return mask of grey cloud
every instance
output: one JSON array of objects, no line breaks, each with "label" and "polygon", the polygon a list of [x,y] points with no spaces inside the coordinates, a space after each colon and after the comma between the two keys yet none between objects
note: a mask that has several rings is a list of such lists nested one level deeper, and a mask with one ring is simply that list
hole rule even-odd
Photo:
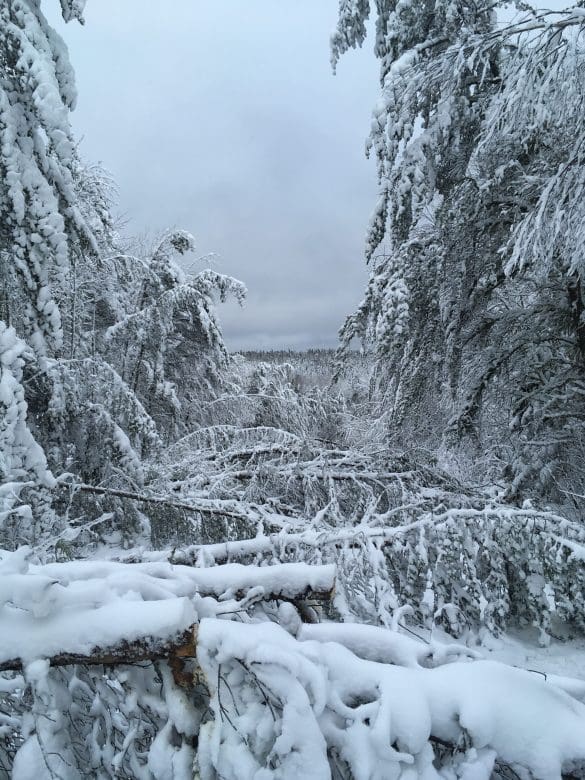
[{"label": "grey cloud", "polygon": [[205,2],[189,0],[93,0],[88,3],[85,28],[59,25],[78,75],[80,98],[72,123],[83,139],[82,152],[89,160],[102,160],[119,184],[120,208],[130,219],[131,231],[160,230],[172,225],[193,231],[201,254],[216,252],[220,270],[243,279],[251,292],[245,312],[226,307],[219,311],[228,344],[233,347],[334,345],[339,326],[361,298],[366,277],[363,256],[363,239],[376,188],[374,168],[363,157],[363,143],[378,88],[376,66],[371,52],[351,53],[334,78],[329,65],[328,39],[336,18],[337,0],[218,0]]}]

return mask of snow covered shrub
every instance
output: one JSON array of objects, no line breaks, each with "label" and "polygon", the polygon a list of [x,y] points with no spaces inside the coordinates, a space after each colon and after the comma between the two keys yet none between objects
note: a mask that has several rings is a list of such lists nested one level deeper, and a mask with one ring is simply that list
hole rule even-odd
[{"label": "snow covered shrub", "polygon": [[232,378],[225,392],[212,402],[201,408],[199,420],[202,427],[214,425],[237,425],[245,428],[256,427],[268,427],[284,430],[307,439],[319,439],[344,444],[344,417],[348,409],[348,404],[343,392],[330,386],[333,375],[332,354],[326,367],[318,363],[319,372],[314,372],[312,355],[297,365],[298,353],[283,353],[294,362],[278,363],[276,357],[282,353],[245,353],[234,358],[226,378]]},{"label": "snow covered shrub", "polygon": [[4,687],[13,691],[10,712],[14,724],[19,709],[23,714],[22,732],[0,748],[1,764],[14,780],[32,778],[34,771],[45,773],[47,777],[85,778],[94,777],[103,780],[120,777],[133,778],[188,778],[194,762],[193,740],[201,715],[174,681],[167,663],[126,666],[114,672],[98,667],[77,666],[73,669],[48,670],[45,661],[29,665],[25,677],[4,681]]}]

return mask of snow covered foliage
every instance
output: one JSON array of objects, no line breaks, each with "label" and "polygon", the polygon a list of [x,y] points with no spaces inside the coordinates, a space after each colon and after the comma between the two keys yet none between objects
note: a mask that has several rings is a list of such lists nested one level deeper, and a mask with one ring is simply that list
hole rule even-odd
[{"label": "snow covered foliage", "polygon": [[[77,204],[72,171],[76,153],[69,123],[69,110],[74,106],[76,98],[73,75],[64,43],[48,24],[38,4],[19,0],[7,0],[0,5],[0,168],[2,184],[0,191],[0,219],[3,226],[0,248],[2,276],[4,319],[23,328],[23,332],[39,355],[60,349],[63,337],[60,311],[54,296],[53,285],[68,271],[71,243],[86,239],[92,246],[92,238]],[[70,3],[63,3],[69,17],[79,17],[81,10]]]},{"label": "snow covered foliage", "polygon": [[585,630],[583,551],[585,536],[582,526],[550,512],[506,506],[481,491],[468,491],[435,468],[401,458],[330,449],[273,429],[239,430],[227,427],[202,430],[192,457],[179,459],[179,447],[171,449],[172,462],[162,465],[159,483],[150,483],[160,496],[164,483],[174,485],[172,502],[178,513],[174,528],[167,507],[164,529],[153,519],[158,541],[173,547],[194,535],[208,544],[183,547],[174,553],[174,560],[202,564],[228,560],[270,561],[301,560],[316,563],[336,563],[339,573],[337,589],[353,619],[392,625],[392,611],[407,606],[421,626],[441,625],[458,637],[465,631],[499,633],[515,621],[537,627],[544,642],[557,621],[568,622]]},{"label": "snow covered foliage", "polygon": [[[3,227],[0,236],[0,284],[2,288],[2,385],[5,389],[0,421],[4,431],[3,454],[6,466],[2,475],[3,545],[16,545],[43,537],[50,499],[45,490],[54,486],[43,450],[47,423],[37,405],[37,389],[44,389],[62,356],[66,335],[71,359],[80,339],[77,324],[80,300],[69,292],[81,255],[86,266],[96,264],[99,246],[84,216],[90,213],[83,207],[79,184],[82,174],[69,124],[69,112],[76,100],[73,75],[64,44],[47,23],[38,3],[14,1],[0,3],[0,218]],[[30,496],[44,490],[44,506],[28,507],[28,519],[14,523],[13,509],[22,490],[29,490]],[[81,19],[82,4],[63,1],[64,16]],[[62,462],[52,463],[62,472]]]},{"label": "snow covered foliage", "polygon": [[[559,777],[562,765],[585,757],[582,735],[585,722],[585,705],[526,672],[487,661],[441,665],[432,669],[420,668],[414,652],[404,667],[368,659],[375,655],[368,632],[360,637],[359,625],[328,636],[301,629],[300,642],[273,624],[242,625],[207,618],[200,626],[198,659],[211,685],[213,720],[202,727],[199,750],[199,766],[202,778],[308,778],[351,777],[360,780],[380,780],[388,778],[490,778],[498,760],[522,767],[540,778]],[[343,647],[346,636],[354,650],[360,646],[366,657]],[[393,634],[378,629],[382,642]]]},{"label": "snow covered foliage", "polygon": [[[462,439],[469,458],[481,458],[494,478],[507,481],[511,498],[539,490],[571,511],[582,492],[583,407],[582,402],[583,354],[581,274],[582,250],[582,51],[579,34],[583,18],[579,8],[547,14],[524,5],[512,22],[497,17],[499,3],[460,6],[438,1],[431,4],[377,3],[375,51],[381,62],[382,94],[374,111],[369,146],[377,157],[381,193],[366,243],[372,271],[363,303],[342,329],[342,342],[348,346],[355,336],[373,346],[383,367],[389,430],[409,445],[420,432],[431,450],[459,448]],[[341,3],[339,28],[332,41],[334,59],[364,39],[370,3]],[[385,236],[388,245],[377,249]]]},{"label": "snow covered foliage", "polygon": [[235,356],[224,376],[224,390],[208,403],[200,405],[196,422],[202,427],[227,424],[243,428],[255,428],[268,427],[281,429],[302,437],[342,440],[345,434],[340,420],[349,407],[343,392],[330,387],[332,356],[325,370],[326,374],[312,379],[295,366],[296,356],[289,362],[278,363],[264,361],[262,353],[259,359],[243,356]]},{"label": "snow covered foliage", "polygon": [[246,294],[245,286],[237,280],[206,269],[190,277],[172,260],[173,253],[183,254],[194,249],[194,237],[183,231],[174,231],[163,236],[142,268],[142,274],[133,280],[139,292],[136,302],[127,314],[107,329],[105,339],[106,347],[119,355],[113,361],[122,376],[167,436],[171,439],[186,428],[182,419],[187,413],[186,401],[193,404],[213,395],[221,383],[219,370],[227,366],[228,357],[214,312],[214,295],[223,302],[232,294],[242,305]]},{"label": "snow covered foliage", "polygon": [[0,322],[0,380],[1,402],[3,407],[2,422],[2,442],[0,448],[2,460],[1,472],[3,481],[14,479],[28,475],[34,475],[41,483],[50,484],[51,480],[43,452],[32,436],[27,424],[27,407],[21,382],[25,360],[33,358],[25,343],[18,337],[13,329]]},{"label": "snow covered foliage", "polygon": [[[111,214],[114,188],[105,171],[80,162],[69,125],[69,112],[75,105],[74,79],[64,44],[48,24],[38,2],[7,1],[0,4],[0,233],[0,311],[4,352],[2,371],[5,402],[0,413],[5,434],[2,512],[11,517],[21,490],[35,485],[62,515],[74,510],[61,504],[63,478],[49,496],[43,475],[48,473],[47,462],[58,478],[68,475],[94,485],[106,480],[136,487],[143,483],[143,459],[168,439],[189,429],[181,402],[212,394],[220,384],[220,370],[228,359],[214,311],[215,299],[222,300],[231,292],[241,301],[246,292],[240,282],[206,270],[189,279],[171,257],[194,249],[193,237],[181,230],[167,233],[146,260],[124,253]],[[4,546],[41,541],[38,533],[48,515],[38,508],[34,525],[3,537]],[[63,18],[82,21],[83,2],[62,0]],[[104,514],[98,500],[89,506],[77,498],[74,511],[99,517]],[[39,468],[28,468],[33,459]]]},{"label": "snow covered foliage", "polygon": [[491,278],[483,277],[485,303],[475,321],[466,324],[464,333],[472,351],[483,345],[481,360],[468,358],[469,372],[476,375],[458,412],[456,424],[473,425],[481,414],[483,396],[494,381],[508,384],[509,425],[520,440],[511,471],[510,495],[536,484],[560,501],[580,503],[570,493],[582,493],[582,472],[578,465],[583,444],[583,407],[582,394],[585,348],[581,281],[583,252],[580,246],[584,216],[582,200],[583,170],[581,139],[583,134],[581,73],[585,63],[575,24],[581,17],[568,11],[541,31],[533,31],[520,56],[504,64],[502,89],[489,107],[482,136],[470,164],[470,177],[486,211],[488,202],[508,231],[500,236],[499,261],[492,264]]},{"label": "snow covered foliage", "polygon": [[[302,564],[256,569],[237,565],[202,571],[168,564],[127,565],[105,562],[77,562],[37,567],[29,563],[25,548],[14,554],[1,554],[0,622],[5,640],[0,650],[0,667],[22,666],[23,675],[1,680],[0,709],[3,730],[0,745],[0,768],[18,779],[42,770],[46,777],[93,777],[182,778],[193,777],[194,743],[206,706],[206,691],[190,695],[177,686],[192,682],[192,671],[179,669],[179,664],[193,665],[195,625],[206,616],[233,615],[248,609],[251,617],[263,614],[262,599],[281,597],[293,599],[308,592],[317,593],[332,589],[334,572],[332,567],[311,568]],[[164,660],[174,645],[183,648],[171,666]],[[122,666],[116,673],[102,669],[109,660]],[[42,658],[52,658],[53,670]],[[95,666],[96,653],[103,653]],[[75,657],[80,665],[70,667]],[[13,713],[8,718],[5,706]]]},{"label": "snow covered foliage", "polygon": [[25,361],[35,360],[30,349],[17,335],[13,328],[0,321],[0,538],[2,546],[17,545],[38,532],[37,521],[47,510],[47,489],[54,487],[55,481],[48,467],[44,452],[34,438],[27,421],[27,406],[24,389],[22,384]]},{"label": "snow covered foliage", "polygon": [[[424,2],[377,2],[375,54],[381,61],[381,97],[374,110],[368,148],[376,155],[380,185],[379,200],[371,222],[366,255],[370,258],[385,235],[388,216],[392,219],[393,230],[406,239],[412,226],[417,225],[438,192],[448,189],[463,172],[471,141],[480,117],[478,95],[495,76],[497,68],[491,47],[477,48],[472,43],[493,29],[495,3],[485,2],[463,5],[445,0],[425,3]],[[332,54],[334,64],[349,46],[361,45],[366,31],[365,23],[370,11],[370,2],[341,2],[337,33],[332,37]]]},{"label": "snow covered foliage", "polygon": [[[1,766],[17,780],[45,771],[48,777],[97,777],[191,778],[196,770],[203,777],[299,777],[410,777],[414,771],[433,777],[466,777],[522,767],[537,777],[554,777],[581,759],[584,682],[541,678],[481,660],[485,650],[478,644],[514,625],[526,625],[546,644],[567,629],[585,631],[585,533],[581,527],[551,513],[501,504],[490,492],[465,488],[432,464],[404,454],[351,450],[282,428],[222,424],[196,430],[142,463],[145,482],[132,490],[73,482],[63,486],[63,525],[51,543],[0,554],[0,669]],[[143,526],[142,535],[119,536],[133,505]],[[535,712],[554,712],[558,729],[544,733]],[[114,501],[108,512],[84,502],[79,513],[79,495]],[[502,720],[501,701],[505,694],[510,722]],[[330,602],[335,565],[335,596]]]}]

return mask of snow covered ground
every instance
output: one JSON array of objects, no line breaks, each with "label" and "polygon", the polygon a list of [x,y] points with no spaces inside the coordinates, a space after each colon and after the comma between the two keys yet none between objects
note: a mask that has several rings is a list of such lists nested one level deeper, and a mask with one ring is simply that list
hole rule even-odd
[{"label": "snow covered ground", "polygon": [[534,630],[511,630],[503,637],[496,639],[486,637],[483,652],[486,657],[514,666],[529,670],[535,674],[543,676],[549,681],[559,685],[581,701],[585,701],[585,639],[581,637],[560,640],[552,638],[548,646],[541,646],[538,641],[538,632]]}]

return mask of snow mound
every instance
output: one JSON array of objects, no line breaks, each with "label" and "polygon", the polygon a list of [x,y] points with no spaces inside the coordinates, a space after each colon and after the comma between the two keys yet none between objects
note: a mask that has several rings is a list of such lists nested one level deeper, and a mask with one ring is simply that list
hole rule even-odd
[{"label": "snow mound", "polygon": [[[205,618],[198,629],[198,660],[211,687],[214,720],[204,725],[200,737],[199,764],[202,778],[222,777],[227,779],[263,778],[330,778],[330,761],[345,767],[356,780],[456,777],[489,778],[497,760],[522,767],[543,780],[559,778],[566,762],[585,759],[585,706],[561,690],[528,672],[490,661],[446,664],[433,669],[401,667],[360,658],[337,642],[299,641],[276,624],[245,625]],[[452,758],[441,763],[441,775],[434,764],[443,745],[459,746]]]}]

